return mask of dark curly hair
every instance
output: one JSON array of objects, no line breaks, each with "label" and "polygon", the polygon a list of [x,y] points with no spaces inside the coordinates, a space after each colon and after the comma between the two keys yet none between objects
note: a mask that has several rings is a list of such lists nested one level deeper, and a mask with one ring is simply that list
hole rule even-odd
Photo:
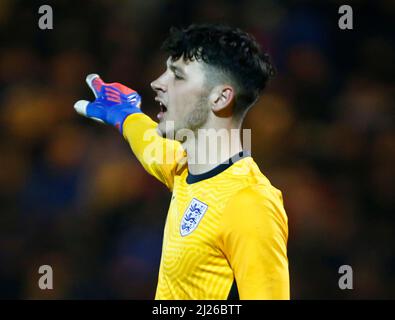
[{"label": "dark curly hair", "polygon": [[235,103],[234,114],[242,118],[246,112],[255,102],[266,85],[269,79],[275,75],[275,71],[268,54],[262,52],[258,44],[253,36],[239,29],[223,25],[202,24],[200,25],[191,25],[184,29],[172,27],[169,35],[162,45],[162,49],[169,54],[173,61],[178,60],[181,56],[186,60],[190,60],[204,61],[208,67],[212,72],[206,75],[207,81],[212,84],[219,81],[230,81],[235,90]]}]

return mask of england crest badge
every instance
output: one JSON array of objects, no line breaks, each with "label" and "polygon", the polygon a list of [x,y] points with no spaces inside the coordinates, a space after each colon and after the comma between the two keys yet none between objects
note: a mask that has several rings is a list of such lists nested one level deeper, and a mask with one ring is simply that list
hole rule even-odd
[{"label": "england crest badge", "polygon": [[181,236],[186,236],[193,232],[197,227],[200,221],[207,210],[209,206],[195,198],[194,197],[186,210],[181,221],[180,230]]}]

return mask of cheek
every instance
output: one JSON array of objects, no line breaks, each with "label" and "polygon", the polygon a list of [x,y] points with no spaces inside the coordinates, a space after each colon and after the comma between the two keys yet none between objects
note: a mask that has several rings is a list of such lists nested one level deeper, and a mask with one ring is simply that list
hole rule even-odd
[{"label": "cheek", "polygon": [[183,86],[174,87],[173,94],[169,98],[169,103],[171,104],[173,112],[177,114],[174,115],[178,117],[188,114],[188,113],[192,112],[201,94],[200,92],[197,92],[196,88],[188,86]]},{"label": "cheek", "polygon": [[197,100],[192,97],[188,96],[181,96],[183,97],[179,97],[177,102],[177,106],[174,111],[174,118],[181,123],[178,124],[182,125],[185,125],[185,123],[190,116],[190,115],[194,113],[196,106],[196,101]]}]

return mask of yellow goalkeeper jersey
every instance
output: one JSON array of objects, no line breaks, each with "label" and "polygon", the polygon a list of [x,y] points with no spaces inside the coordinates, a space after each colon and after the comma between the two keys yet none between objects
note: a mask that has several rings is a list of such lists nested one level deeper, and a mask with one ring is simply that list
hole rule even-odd
[{"label": "yellow goalkeeper jersey", "polygon": [[144,114],[133,114],[126,119],[123,127],[124,137],[129,143],[135,155],[147,171],[166,185],[173,192],[164,232],[162,253],[156,294],[155,299],[163,300],[172,299],[213,299],[220,300],[227,299],[234,280],[236,281],[240,299],[289,299],[290,295],[287,250],[288,229],[287,218],[283,205],[282,195],[261,172],[251,157],[245,154],[238,158],[223,164],[201,175],[193,175],[188,172],[185,152],[178,142],[160,137],[155,130],[157,124]]}]

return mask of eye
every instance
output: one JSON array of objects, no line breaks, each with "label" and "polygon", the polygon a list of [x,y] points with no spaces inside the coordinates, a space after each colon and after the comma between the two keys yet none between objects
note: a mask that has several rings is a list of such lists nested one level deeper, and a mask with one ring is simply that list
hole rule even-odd
[{"label": "eye", "polygon": [[179,80],[184,79],[176,73],[174,74],[175,78],[175,79]]}]

